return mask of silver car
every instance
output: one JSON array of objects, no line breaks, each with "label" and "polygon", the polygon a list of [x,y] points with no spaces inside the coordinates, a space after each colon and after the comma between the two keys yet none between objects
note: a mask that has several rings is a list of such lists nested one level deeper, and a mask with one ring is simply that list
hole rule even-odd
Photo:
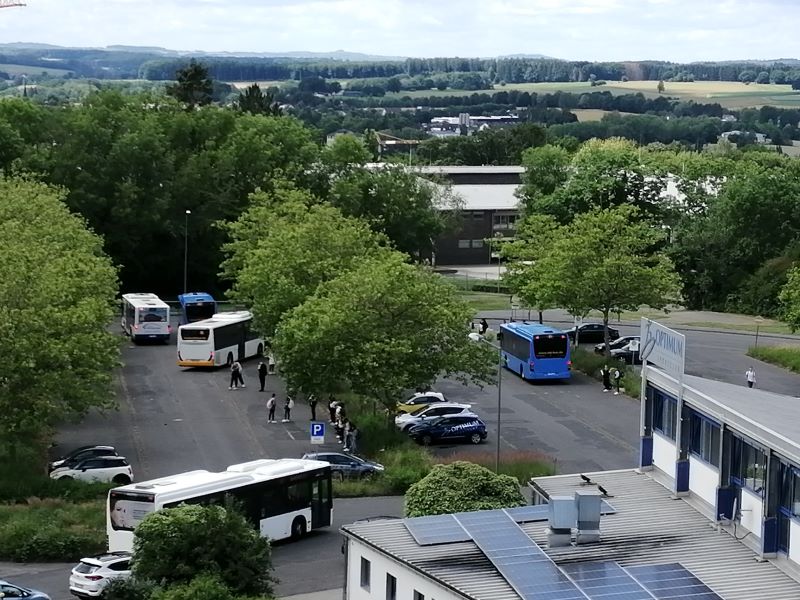
[{"label": "silver car", "polygon": [[405,432],[414,426],[436,417],[462,415],[477,416],[471,410],[471,404],[455,403],[439,403],[421,407],[418,409],[409,413],[404,413],[395,417],[395,423],[398,429]]}]

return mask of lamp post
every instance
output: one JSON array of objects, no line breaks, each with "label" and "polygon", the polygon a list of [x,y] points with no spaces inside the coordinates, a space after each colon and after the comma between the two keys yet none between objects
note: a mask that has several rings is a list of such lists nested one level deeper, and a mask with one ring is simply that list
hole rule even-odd
[{"label": "lamp post", "polygon": [[756,324],[755,334],[755,338],[754,347],[757,348],[758,346],[759,331],[761,323],[763,323],[764,319],[760,316],[758,316],[754,319]]},{"label": "lamp post", "polygon": [[184,244],[184,258],[183,281],[183,293],[186,294],[187,292],[187,278],[188,256],[188,223],[189,215],[191,215],[191,211],[187,209],[185,212]]},{"label": "lamp post", "polygon": [[503,355],[500,344],[495,345],[487,340],[480,334],[473,332],[469,334],[471,340],[485,343],[498,351],[497,376],[497,428],[496,437],[495,460],[495,472],[499,474],[500,458],[500,453],[501,409],[502,387]]}]

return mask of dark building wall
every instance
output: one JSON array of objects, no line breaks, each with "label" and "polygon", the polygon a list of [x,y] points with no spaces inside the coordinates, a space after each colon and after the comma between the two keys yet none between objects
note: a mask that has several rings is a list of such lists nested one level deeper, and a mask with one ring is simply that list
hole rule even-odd
[{"label": "dark building wall", "polygon": [[490,249],[488,244],[485,240],[492,237],[492,217],[493,211],[463,211],[460,217],[460,221],[451,232],[447,232],[436,241],[436,265],[467,265],[488,264],[490,260]]},{"label": "dark building wall", "polygon": [[520,174],[516,173],[452,173],[445,176],[453,185],[484,185],[488,184],[495,185],[501,185],[505,184],[512,185],[520,185]]}]

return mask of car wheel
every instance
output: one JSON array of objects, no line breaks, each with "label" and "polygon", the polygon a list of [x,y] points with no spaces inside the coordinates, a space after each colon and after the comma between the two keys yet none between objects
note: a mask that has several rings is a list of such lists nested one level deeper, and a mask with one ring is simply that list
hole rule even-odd
[{"label": "car wheel", "polygon": [[306,523],[304,518],[298,517],[293,520],[291,531],[291,536],[293,540],[301,539],[306,533]]},{"label": "car wheel", "polygon": [[431,445],[433,440],[431,436],[429,435],[423,435],[420,440],[421,444],[425,446],[429,446]]},{"label": "car wheel", "polygon": [[469,439],[472,444],[476,445],[481,443],[482,439],[481,435],[480,434],[476,432],[471,435]]},{"label": "car wheel", "polygon": [[120,485],[126,485],[131,483],[131,481],[129,477],[125,475],[116,475],[112,480],[113,483]]},{"label": "car wheel", "polygon": [[66,475],[65,476],[59,477],[58,480],[65,481],[71,481],[75,479],[72,476]]}]

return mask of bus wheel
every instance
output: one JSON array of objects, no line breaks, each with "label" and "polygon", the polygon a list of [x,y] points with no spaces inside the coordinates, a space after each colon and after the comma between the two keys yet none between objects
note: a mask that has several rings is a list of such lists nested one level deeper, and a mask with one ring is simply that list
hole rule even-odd
[{"label": "bus wheel", "polygon": [[476,445],[480,444],[482,440],[480,434],[478,433],[473,433],[469,438],[471,443],[475,445]]},{"label": "bus wheel", "polygon": [[257,357],[263,357],[264,349],[263,345],[261,344],[259,344],[257,350]]},{"label": "bus wheel", "polygon": [[126,485],[131,483],[131,482],[130,478],[125,475],[116,475],[112,480],[113,483],[120,485]]},{"label": "bus wheel", "polygon": [[291,535],[292,539],[296,540],[302,538],[306,533],[306,523],[304,518],[298,517],[294,519],[292,524]]},{"label": "bus wheel", "polygon": [[522,379],[524,380],[526,378],[525,376],[524,369],[521,365],[519,369],[519,374]]},{"label": "bus wheel", "polygon": [[229,353],[226,360],[226,365],[229,369],[232,366],[234,361],[232,353]]}]

